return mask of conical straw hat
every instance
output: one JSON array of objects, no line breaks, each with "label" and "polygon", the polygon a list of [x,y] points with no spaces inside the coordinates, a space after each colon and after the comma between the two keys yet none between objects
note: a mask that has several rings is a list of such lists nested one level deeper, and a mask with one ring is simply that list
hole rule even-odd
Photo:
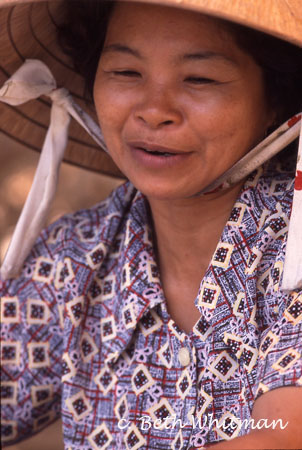
[{"label": "conical straw hat", "polygon": [[[36,0],[31,1],[11,0],[0,0],[0,87],[21,65],[25,59],[38,59],[44,62],[51,70],[59,86],[64,86],[70,91],[77,103],[93,116],[95,113],[92,105],[88,106],[84,99],[84,83],[82,78],[76,73],[67,57],[59,48],[56,38],[56,25],[62,21],[62,15],[64,11],[64,0],[51,0],[47,2]],[[302,46],[302,0],[145,0],[135,0],[189,9],[249,26]],[[0,102],[0,130],[14,139],[35,150],[40,151],[49,123],[50,100],[44,97],[17,107],[7,106]],[[115,176],[122,176],[110,158],[75,121],[71,121],[68,146],[65,153],[64,160],[91,170]]]}]

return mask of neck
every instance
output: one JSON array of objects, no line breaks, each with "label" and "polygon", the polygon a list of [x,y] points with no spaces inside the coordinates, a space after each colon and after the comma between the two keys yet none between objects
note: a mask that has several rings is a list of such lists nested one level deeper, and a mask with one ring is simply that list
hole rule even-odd
[{"label": "neck", "polygon": [[175,277],[189,281],[196,278],[200,281],[211,259],[231,210],[243,184],[242,183],[227,190],[194,198],[184,199],[172,201],[160,200],[152,198],[148,199],[150,204],[154,225],[160,271],[163,280],[170,273]]}]

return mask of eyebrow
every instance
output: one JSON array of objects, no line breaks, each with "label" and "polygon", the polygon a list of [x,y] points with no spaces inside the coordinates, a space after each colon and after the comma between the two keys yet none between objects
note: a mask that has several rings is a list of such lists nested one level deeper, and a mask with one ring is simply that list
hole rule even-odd
[{"label": "eyebrow", "polygon": [[113,52],[117,52],[122,53],[129,54],[136,57],[140,59],[143,59],[142,55],[136,50],[122,44],[116,43],[117,44],[112,44],[108,45],[103,48],[102,53]]},{"label": "eyebrow", "polygon": [[182,60],[187,61],[195,61],[215,59],[216,60],[221,60],[226,61],[234,65],[236,64],[234,60],[231,58],[225,55],[218,53],[210,51],[202,51],[204,52],[199,52],[186,54],[182,55],[178,58],[181,62]]},{"label": "eyebrow", "polygon": [[[198,52],[184,54],[177,57],[177,62],[188,61],[217,60],[222,60],[232,64],[232,65],[236,65],[235,61],[231,58],[225,55],[211,51],[202,51]],[[134,56],[140,59],[145,59],[138,51],[134,49],[118,43],[108,45],[103,48],[103,53],[111,52],[115,52],[122,53]]]}]

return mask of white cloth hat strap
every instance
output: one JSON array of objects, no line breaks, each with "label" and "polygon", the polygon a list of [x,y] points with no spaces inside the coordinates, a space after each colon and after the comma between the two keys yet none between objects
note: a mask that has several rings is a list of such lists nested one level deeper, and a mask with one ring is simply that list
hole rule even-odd
[{"label": "white cloth hat strap", "polygon": [[242,180],[257,168],[270,159],[292,142],[299,136],[301,127],[301,115],[299,114],[290,119],[269,135],[255,147],[244,156],[212,183],[199,193],[204,194],[211,193],[220,189],[226,189]]},{"label": "white cloth hat strap", "polygon": [[292,211],[289,226],[288,240],[287,241],[285,262],[282,283],[282,290],[287,291],[302,287],[302,116],[300,116],[300,133],[297,164],[296,169],[296,174],[294,190],[294,195],[292,207]]},{"label": "white cloth hat strap", "polygon": [[46,94],[52,101],[50,124],[46,136],[32,186],[15,229],[1,268],[1,277],[4,279],[13,277],[17,275],[44,225],[56,190],[59,170],[68,138],[68,129],[71,115],[75,118],[87,131],[101,147],[105,149],[105,143],[100,129],[94,121],[74,102],[67,90],[63,88],[57,89],[55,79],[46,65],[38,60],[27,60],[3,86],[0,90],[0,101],[12,105],[18,105]]},{"label": "white cloth hat strap", "polygon": [[[33,184],[16,227],[8,250],[1,268],[1,275],[4,279],[16,276],[19,272],[28,254],[44,225],[45,219],[55,192],[60,164],[62,160],[68,137],[69,116],[74,117],[87,131],[102,148],[106,150],[105,144],[100,128],[73,100],[68,91],[62,88],[56,90],[56,83],[51,73],[45,64],[37,60],[27,60],[21,67],[4,85],[0,91],[0,101],[13,105],[21,104],[45,94],[52,99],[51,119]],[[282,287],[285,290],[292,290],[302,286],[302,234],[300,230],[302,221],[302,189],[301,185],[302,169],[302,135],[301,114],[285,123],[253,149],[213,183],[198,194],[206,194],[218,189],[224,189],[242,180],[254,170],[281,150],[300,135],[296,182],[295,187],[292,216],[290,222]]]}]

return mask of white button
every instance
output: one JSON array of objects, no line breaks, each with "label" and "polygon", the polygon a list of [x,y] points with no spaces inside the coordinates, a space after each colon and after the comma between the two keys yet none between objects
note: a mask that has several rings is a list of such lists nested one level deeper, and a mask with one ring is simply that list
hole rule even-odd
[{"label": "white button", "polygon": [[179,350],[178,357],[179,361],[183,367],[186,367],[190,362],[190,354],[188,349],[184,347],[183,347]]}]

